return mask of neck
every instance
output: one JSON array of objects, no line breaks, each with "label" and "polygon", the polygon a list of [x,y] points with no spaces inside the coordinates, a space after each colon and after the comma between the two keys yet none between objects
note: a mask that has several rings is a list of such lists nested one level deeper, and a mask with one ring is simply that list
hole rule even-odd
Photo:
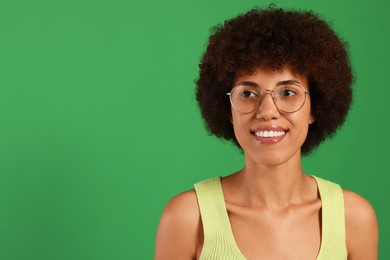
[{"label": "neck", "polygon": [[246,165],[241,171],[236,174],[236,183],[240,186],[239,190],[244,200],[252,206],[264,206],[274,208],[284,208],[293,204],[298,203],[304,199],[303,197],[305,186],[308,183],[306,175],[302,172],[300,157],[280,165],[266,165],[257,163],[253,161],[246,160]]}]

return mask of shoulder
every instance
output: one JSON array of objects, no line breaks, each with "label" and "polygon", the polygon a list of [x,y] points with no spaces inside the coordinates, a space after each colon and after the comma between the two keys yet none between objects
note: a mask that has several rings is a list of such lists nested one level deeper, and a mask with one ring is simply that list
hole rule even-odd
[{"label": "shoulder", "polygon": [[363,259],[367,260],[372,259],[377,259],[378,237],[378,226],[375,211],[369,202],[361,196],[351,191],[343,190],[345,207],[346,238],[349,257],[348,259]]},{"label": "shoulder", "polygon": [[172,219],[174,219],[178,225],[177,221],[185,223],[190,222],[195,220],[199,220],[199,211],[197,199],[196,195],[195,190],[189,190],[173,197],[167,204],[162,214],[161,221],[171,222]]},{"label": "shoulder", "polygon": [[155,259],[161,260],[166,259],[192,259],[195,255],[199,233],[200,221],[200,215],[195,190],[190,190],[173,197],[167,204],[161,216],[156,238]]},{"label": "shoulder", "polygon": [[363,228],[367,226],[371,228],[377,225],[376,215],[374,210],[370,203],[364,198],[356,193],[347,190],[343,190],[345,207],[345,214],[346,220],[348,225],[352,226],[357,229],[360,227]]}]

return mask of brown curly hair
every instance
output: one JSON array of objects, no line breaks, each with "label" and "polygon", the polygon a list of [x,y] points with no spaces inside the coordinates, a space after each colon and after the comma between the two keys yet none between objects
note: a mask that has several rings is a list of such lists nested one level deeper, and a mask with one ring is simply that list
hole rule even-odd
[{"label": "brown curly hair", "polygon": [[303,155],[307,155],[324,140],[333,135],[345,120],[352,101],[352,88],[353,77],[346,45],[335,33],[326,22],[313,12],[277,9],[273,7],[265,9],[256,8],[213,28],[207,48],[201,60],[199,77],[196,83],[196,98],[208,131],[218,137],[232,141],[239,147],[230,121],[231,111],[229,99],[225,94],[231,90],[235,78],[239,75],[252,73],[258,67],[263,66],[279,71],[285,65],[289,65],[292,69],[308,78],[311,102],[311,111],[316,121],[310,125],[307,137],[301,149]]}]

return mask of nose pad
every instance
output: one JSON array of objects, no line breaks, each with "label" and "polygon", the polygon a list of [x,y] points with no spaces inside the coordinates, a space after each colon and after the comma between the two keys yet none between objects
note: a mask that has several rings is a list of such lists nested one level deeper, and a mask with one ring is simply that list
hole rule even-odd
[{"label": "nose pad", "polygon": [[262,118],[266,120],[274,119],[279,117],[280,115],[278,108],[276,105],[276,102],[271,91],[268,90],[264,91],[263,96],[258,107],[257,114],[257,118]]}]

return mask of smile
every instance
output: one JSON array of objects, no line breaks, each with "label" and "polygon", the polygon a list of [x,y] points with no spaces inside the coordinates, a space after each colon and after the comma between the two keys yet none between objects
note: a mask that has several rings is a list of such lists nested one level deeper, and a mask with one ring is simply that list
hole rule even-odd
[{"label": "smile", "polygon": [[285,133],[285,131],[256,131],[258,132],[254,132],[254,133],[257,137],[268,138],[278,137],[284,135]]},{"label": "smile", "polygon": [[269,144],[269,145],[278,143],[282,141],[288,132],[289,130],[279,126],[275,125],[271,125],[267,126],[259,126],[255,128],[250,131],[251,133],[254,137],[256,141],[262,144]]}]

